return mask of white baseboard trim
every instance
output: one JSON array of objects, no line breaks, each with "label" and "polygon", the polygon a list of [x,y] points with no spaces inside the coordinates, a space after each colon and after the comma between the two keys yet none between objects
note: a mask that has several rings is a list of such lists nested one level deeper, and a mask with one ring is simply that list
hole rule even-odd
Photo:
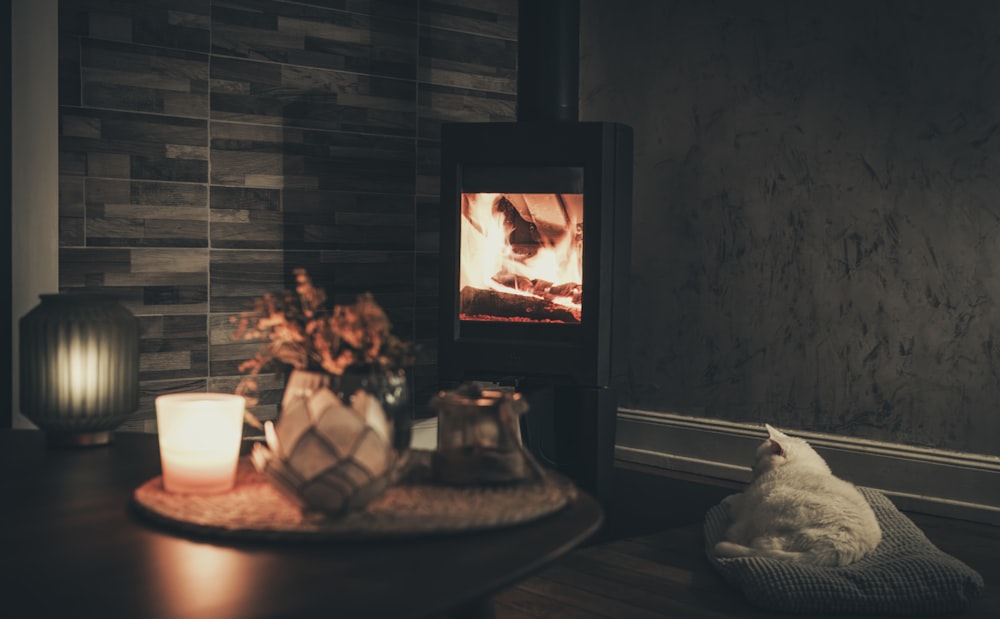
[{"label": "white baseboard trim", "polygon": [[[1000,521],[1000,457],[954,452],[817,433],[787,430],[789,434],[805,438],[820,452],[837,475],[859,485],[876,488],[884,492],[900,509],[997,525]],[[620,461],[744,484],[750,481],[750,464],[755,450],[766,434],[761,426],[659,412],[619,408],[617,419],[615,457]],[[412,447],[435,450],[437,441],[437,418],[428,418],[414,423]]]},{"label": "white baseboard trim", "polygon": [[[788,434],[807,439],[827,461],[837,475],[856,484],[881,490],[901,509],[992,524],[1000,524],[1000,457],[956,452],[809,432],[787,430]],[[617,423],[616,457],[619,461],[640,464],[734,482],[747,483],[750,478],[750,467],[755,449],[766,435],[762,426],[659,412],[619,408]]]}]

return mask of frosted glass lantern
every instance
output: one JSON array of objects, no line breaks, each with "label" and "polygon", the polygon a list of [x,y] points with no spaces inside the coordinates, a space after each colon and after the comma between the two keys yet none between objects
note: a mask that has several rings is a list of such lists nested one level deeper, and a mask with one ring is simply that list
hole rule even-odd
[{"label": "frosted glass lantern", "polygon": [[20,319],[20,407],[23,414],[46,433],[47,440],[53,444],[98,445],[113,441],[113,430],[132,415],[138,406],[139,382],[139,325],[135,316],[110,296],[86,293],[40,294],[41,303]]}]

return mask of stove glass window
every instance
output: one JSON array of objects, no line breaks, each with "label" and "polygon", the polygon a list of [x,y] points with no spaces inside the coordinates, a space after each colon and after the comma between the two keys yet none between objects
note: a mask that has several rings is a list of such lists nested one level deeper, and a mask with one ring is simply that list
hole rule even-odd
[{"label": "stove glass window", "polygon": [[579,324],[581,320],[583,288],[583,272],[584,214],[582,193],[518,193],[462,192],[461,198],[459,305],[460,320],[467,321]]}]

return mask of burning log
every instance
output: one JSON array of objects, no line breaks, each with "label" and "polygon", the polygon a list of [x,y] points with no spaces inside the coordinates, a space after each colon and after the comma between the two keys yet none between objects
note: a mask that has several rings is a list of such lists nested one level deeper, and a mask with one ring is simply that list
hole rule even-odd
[{"label": "burning log", "polygon": [[531,223],[540,242],[549,245],[553,245],[566,234],[571,224],[569,214],[560,194],[508,194],[508,199],[524,220]]},{"label": "burning log", "polygon": [[573,303],[579,305],[581,301],[582,288],[580,284],[569,282],[563,284],[555,285],[551,282],[541,279],[533,279],[506,271],[502,271],[492,278],[495,282],[512,289],[530,293],[548,300],[552,300],[556,297],[569,297]]},{"label": "burning log", "polygon": [[548,294],[549,298],[560,297],[568,297],[574,305],[580,305],[582,302],[582,288],[580,285],[571,283],[551,288]]},{"label": "burning log", "polygon": [[515,290],[524,291],[530,291],[534,290],[537,281],[525,276],[503,270],[492,277],[492,280],[502,285]]},{"label": "burning log", "polygon": [[570,309],[556,304],[546,299],[466,286],[460,291],[460,303],[461,313],[465,315],[491,317],[498,319],[526,319],[534,321],[554,321],[566,323],[578,323],[580,318]]},{"label": "burning log", "polygon": [[557,286],[553,286],[547,291],[554,296],[564,296],[576,298],[578,304],[581,291],[581,287],[579,284],[571,283],[566,283]]},{"label": "burning log", "polygon": [[552,286],[552,282],[540,279],[536,279],[531,289],[531,292],[539,296],[544,296],[551,290]]}]

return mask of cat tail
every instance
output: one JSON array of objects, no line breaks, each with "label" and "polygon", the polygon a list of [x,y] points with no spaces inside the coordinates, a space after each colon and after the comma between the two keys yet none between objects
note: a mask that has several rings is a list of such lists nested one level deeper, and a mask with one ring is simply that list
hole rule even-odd
[{"label": "cat tail", "polygon": [[840,558],[839,553],[834,552],[826,553],[819,551],[800,552],[796,551],[789,551],[778,548],[756,548],[723,540],[715,545],[714,550],[716,556],[726,558],[749,557],[761,557],[822,566],[830,566],[839,564]]}]

